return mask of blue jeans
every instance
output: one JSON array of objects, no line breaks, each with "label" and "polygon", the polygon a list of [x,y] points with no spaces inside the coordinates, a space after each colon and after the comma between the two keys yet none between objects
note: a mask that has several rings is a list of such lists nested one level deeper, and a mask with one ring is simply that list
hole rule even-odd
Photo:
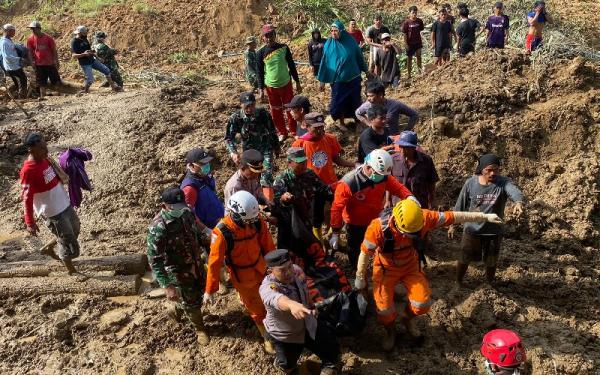
[{"label": "blue jeans", "polygon": [[81,65],[81,67],[83,71],[86,78],[85,82],[88,86],[92,84],[94,82],[93,69],[94,69],[100,72],[106,76],[110,76],[110,72],[109,68],[97,60],[94,60],[92,64],[86,65]]}]

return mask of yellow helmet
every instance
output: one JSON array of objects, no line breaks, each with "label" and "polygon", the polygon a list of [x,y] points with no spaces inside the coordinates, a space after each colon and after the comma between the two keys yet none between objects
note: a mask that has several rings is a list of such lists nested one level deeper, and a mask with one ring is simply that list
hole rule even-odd
[{"label": "yellow helmet", "polygon": [[406,233],[412,233],[420,231],[423,227],[423,213],[421,208],[414,200],[406,199],[397,203],[393,209],[392,214],[394,218],[396,226],[399,231]]}]

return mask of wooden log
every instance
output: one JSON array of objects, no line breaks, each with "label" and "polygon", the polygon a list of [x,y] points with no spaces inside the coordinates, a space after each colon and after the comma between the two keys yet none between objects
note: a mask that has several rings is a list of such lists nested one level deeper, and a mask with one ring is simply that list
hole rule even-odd
[{"label": "wooden log", "polygon": [[0,298],[22,296],[56,294],[86,294],[103,295],[108,297],[128,295],[136,295],[140,284],[140,275],[100,276],[92,276],[85,280],[81,280],[80,276],[69,276],[65,274],[63,277],[42,277],[8,278],[0,279]]},{"label": "wooden log", "polygon": [[[78,258],[73,260],[73,264],[79,271],[88,272],[114,271],[114,275],[131,275],[142,274],[146,271],[147,265],[147,257],[143,254],[126,254],[114,256],[87,258]],[[0,263],[0,278],[29,277],[33,277],[48,276],[51,272],[64,271],[65,269],[64,265],[59,261],[51,260],[49,257],[47,261],[24,261],[4,263]]]}]

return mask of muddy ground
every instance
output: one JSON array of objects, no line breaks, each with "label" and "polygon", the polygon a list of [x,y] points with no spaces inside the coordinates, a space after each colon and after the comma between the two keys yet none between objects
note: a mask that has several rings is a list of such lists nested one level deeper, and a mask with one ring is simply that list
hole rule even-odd
[{"label": "muddy ground", "polygon": [[[447,240],[445,231],[436,232],[428,270],[435,301],[431,312],[417,321],[427,338],[421,344],[408,341],[399,327],[401,337],[395,351],[386,355],[379,350],[383,332],[371,314],[366,330],[357,338],[342,339],[344,374],[481,374],[483,361],[477,350],[484,332],[495,327],[515,329],[522,336],[528,351],[527,371],[534,374],[598,374],[600,370],[600,262],[600,172],[600,67],[580,59],[534,68],[519,52],[485,52],[451,64],[390,95],[418,108],[423,119],[416,129],[440,171],[439,205],[451,207],[465,179],[472,173],[479,154],[494,151],[504,158],[503,173],[516,181],[529,199],[527,214],[519,219],[507,214],[507,234],[496,288],[482,286],[483,270],[477,266],[469,271],[466,290],[451,292],[458,240]],[[79,211],[82,223],[82,256],[102,256],[145,252],[145,229],[157,209],[159,192],[182,177],[184,152],[197,145],[211,148],[216,156],[214,170],[220,189],[234,170],[223,147],[224,124],[244,86],[237,83],[200,86],[181,84],[155,89],[130,88],[118,95],[101,90],[85,96],[52,97],[45,102],[24,104],[34,117],[28,121],[20,111],[7,111],[0,128],[0,262],[45,259],[34,250],[51,237],[45,228],[40,239],[26,238],[19,197],[18,171],[26,153],[21,141],[28,131],[40,131],[47,135],[52,154],[72,145],[90,149],[95,159],[86,165],[94,186]],[[0,300],[0,373],[13,374],[114,374],[194,373],[211,374],[272,374],[272,359],[263,352],[259,337],[249,318],[245,317],[233,292],[206,310],[208,327],[213,338],[207,347],[198,348],[191,325],[167,321],[162,300],[135,296],[110,298],[88,295],[26,295]],[[318,92],[307,71],[301,71],[308,94],[318,110],[327,110],[328,94]],[[354,158],[355,131],[344,134],[329,126],[341,139],[348,158]]]}]

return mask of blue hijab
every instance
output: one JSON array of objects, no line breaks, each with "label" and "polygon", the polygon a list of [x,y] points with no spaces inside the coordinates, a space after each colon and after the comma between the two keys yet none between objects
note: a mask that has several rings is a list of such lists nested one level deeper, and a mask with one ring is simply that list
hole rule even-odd
[{"label": "blue hijab", "polygon": [[324,51],[317,78],[321,82],[325,83],[344,82],[348,82],[361,75],[361,71],[367,72],[368,68],[366,64],[361,50],[354,38],[346,31],[341,21],[337,20],[330,26],[336,28],[340,31],[340,35],[339,39],[328,38],[324,46]]}]

